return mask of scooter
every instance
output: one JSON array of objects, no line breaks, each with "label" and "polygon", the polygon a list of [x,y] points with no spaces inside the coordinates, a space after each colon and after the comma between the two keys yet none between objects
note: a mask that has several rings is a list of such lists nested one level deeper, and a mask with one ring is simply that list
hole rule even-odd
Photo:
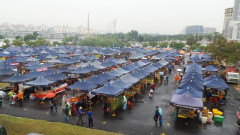
[{"label": "scooter", "polygon": [[154,92],[150,92],[149,95],[150,99],[151,97],[152,99]]}]

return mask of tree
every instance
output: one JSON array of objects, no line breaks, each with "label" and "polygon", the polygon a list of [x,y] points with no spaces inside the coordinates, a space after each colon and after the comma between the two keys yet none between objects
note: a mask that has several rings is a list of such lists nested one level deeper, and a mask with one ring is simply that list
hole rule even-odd
[{"label": "tree", "polygon": [[224,61],[228,64],[235,64],[240,61],[239,53],[240,51],[240,43],[233,41],[228,42],[224,37],[220,36],[219,37],[214,43],[209,44],[208,52],[211,53],[212,57],[217,60],[226,60]]},{"label": "tree", "polygon": [[15,39],[20,40],[22,37],[18,35],[18,36],[15,37]]},{"label": "tree", "polygon": [[55,45],[59,45],[62,44],[57,41],[53,41],[52,45],[57,46]]},{"label": "tree", "polygon": [[8,39],[4,39],[4,43],[7,44],[11,43],[10,42],[10,40]]},{"label": "tree", "polygon": [[157,42],[153,41],[149,42],[149,45],[153,47],[156,47],[157,46]]},{"label": "tree", "polygon": [[200,43],[196,43],[191,46],[190,47],[191,50],[200,49],[201,45]]},{"label": "tree", "polygon": [[2,35],[0,35],[0,39],[4,39],[6,38]]},{"label": "tree", "polygon": [[19,46],[21,47],[24,43],[24,42],[18,39],[14,39],[16,40],[13,40],[12,45]]},{"label": "tree", "polygon": [[139,35],[138,40],[139,42],[143,42],[144,41],[144,37],[141,35]]},{"label": "tree", "polygon": [[39,35],[37,31],[34,31],[36,32],[32,32],[34,33],[32,34],[35,38],[36,40]]},{"label": "tree", "polygon": [[147,47],[149,45],[146,43],[147,42],[143,43],[143,47]]},{"label": "tree", "polygon": [[190,46],[196,43],[197,42],[196,37],[195,39],[192,35],[191,37],[187,39],[187,45],[191,45]]},{"label": "tree", "polygon": [[185,44],[181,42],[177,42],[173,41],[172,43],[171,41],[170,47],[171,47],[178,50],[183,48],[184,46],[185,48]]},{"label": "tree", "polygon": [[36,37],[35,36],[31,34],[28,34],[24,36],[24,41],[36,40]]},{"label": "tree", "polygon": [[168,43],[167,42],[163,42],[160,44],[160,48],[167,48],[168,47]]}]

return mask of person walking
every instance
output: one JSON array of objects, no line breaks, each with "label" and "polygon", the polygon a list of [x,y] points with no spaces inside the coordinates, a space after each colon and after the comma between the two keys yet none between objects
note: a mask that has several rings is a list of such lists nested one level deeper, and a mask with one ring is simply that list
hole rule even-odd
[{"label": "person walking", "polygon": [[14,92],[12,89],[8,94],[10,99],[9,102],[9,104],[12,104]]},{"label": "person walking", "polygon": [[126,110],[127,102],[126,96],[124,94],[123,96],[123,110]]},{"label": "person walking", "polygon": [[158,122],[159,117],[159,113],[158,106],[156,106],[155,115],[154,113],[154,118],[153,118],[155,122],[156,127]]},{"label": "person walking", "polygon": [[77,122],[77,125],[79,125],[80,120],[82,125],[83,124],[84,124],[82,117],[84,113],[82,110],[82,107],[80,105],[78,112],[79,118]]},{"label": "person walking", "polygon": [[18,95],[18,99],[20,103],[20,106],[22,106],[23,102],[23,98],[24,94],[22,90],[21,90]]},{"label": "person walking", "polygon": [[160,108],[158,109],[159,115],[159,123],[161,127],[163,122],[162,117],[163,117],[162,113],[162,109]]},{"label": "person walking", "polygon": [[93,115],[91,110],[89,110],[86,115],[87,115],[88,119],[88,122],[89,128],[94,128],[93,123]]},{"label": "person walking", "polygon": [[108,105],[107,100],[108,99],[104,100],[104,114],[105,116],[108,112]]},{"label": "person walking", "polygon": [[65,122],[67,122],[68,124],[69,118],[69,108],[67,103],[66,106],[64,110],[65,118]]},{"label": "person walking", "polygon": [[166,82],[168,85],[169,77],[169,76],[166,76]]},{"label": "person walking", "polygon": [[[56,113],[57,111],[57,107],[55,98],[52,99],[53,108],[51,109],[55,108]],[[53,111],[53,110],[52,109],[52,111]]]}]

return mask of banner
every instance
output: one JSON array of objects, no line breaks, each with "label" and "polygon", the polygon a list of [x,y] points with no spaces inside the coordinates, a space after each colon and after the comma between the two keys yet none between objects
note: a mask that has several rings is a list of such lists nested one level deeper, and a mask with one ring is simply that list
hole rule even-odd
[{"label": "banner", "polygon": [[48,68],[49,67],[43,67],[45,68],[41,68],[37,69],[37,71],[42,72],[46,71]]}]

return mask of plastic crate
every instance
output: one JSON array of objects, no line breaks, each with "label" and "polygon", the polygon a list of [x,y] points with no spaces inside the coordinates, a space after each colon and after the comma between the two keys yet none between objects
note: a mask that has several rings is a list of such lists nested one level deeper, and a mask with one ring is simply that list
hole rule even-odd
[{"label": "plastic crate", "polygon": [[224,116],[215,115],[214,118],[215,122],[219,122],[222,123],[224,119]]}]

